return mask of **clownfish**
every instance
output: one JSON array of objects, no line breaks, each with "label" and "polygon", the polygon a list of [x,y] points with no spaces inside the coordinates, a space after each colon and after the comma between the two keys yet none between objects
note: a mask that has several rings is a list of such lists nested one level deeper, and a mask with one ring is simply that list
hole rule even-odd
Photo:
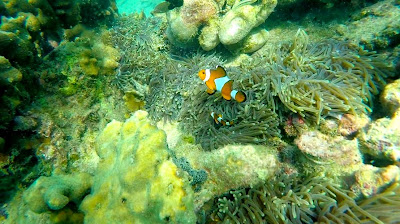
[{"label": "clownfish", "polygon": [[221,114],[217,114],[213,112],[211,112],[210,116],[211,114],[211,116],[214,120],[216,124],[222,124],[224,126],[228,126],[233,125],[233,121],[226,121],[223,119]]},{"label": "clownfish", "polygon": [[207,93],[212,94],[214,94],[216,91],[221,92],[223,98],[227,100],[235,99],[238,103],[243,102],[246,100],[246,96],[244,92],[235,90],[232,89],[233,80],[230,79],[226,74],[226,72],[224,68],[220,66],[217,66],[215,70],[207,69],[200,70],[198,74],[201,80],[205,83],[208,88],[207,89]]}]

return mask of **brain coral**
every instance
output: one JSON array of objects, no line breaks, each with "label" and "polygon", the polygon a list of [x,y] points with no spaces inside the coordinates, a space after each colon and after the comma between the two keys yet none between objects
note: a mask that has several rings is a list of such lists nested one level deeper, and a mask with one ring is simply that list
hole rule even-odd
[{"label": "brain coral", "polygon": [[85,214],[85,222],[90,223],[162,223],[170,221],[174,223],[193,223],[195,219],[193,208],[193,192],[188,184],[181,178],[177,176],[177,168],[172,161],[168,160],[166,145],[165,133],[152,126],[147,118],[147,112],[138,111],[124,123],[115,120],[109,123],[98,138],[98,145],[97,152],[100,158],[100,162],[93,182],[92,193],[85,198],[80,207]]}]

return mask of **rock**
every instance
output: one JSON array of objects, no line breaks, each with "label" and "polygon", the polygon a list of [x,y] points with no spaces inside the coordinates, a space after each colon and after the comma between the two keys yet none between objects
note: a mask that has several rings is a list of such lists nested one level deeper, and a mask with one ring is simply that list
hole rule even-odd
[{"label": "rock", "polygon": [[400,108],[400,79],[399,79],[394,82],[387,85],[385,87],[380,97],[380,100],[385,110],[387,110],[388,114],[391,115],[398,109]]}]

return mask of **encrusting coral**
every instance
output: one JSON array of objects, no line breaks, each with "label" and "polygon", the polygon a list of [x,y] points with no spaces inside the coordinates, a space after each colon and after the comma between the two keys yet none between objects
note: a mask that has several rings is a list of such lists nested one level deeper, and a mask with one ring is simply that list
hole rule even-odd
[{"label": "encrusting coral", "polygon": [[[328,136],[316,131],[308,131],[303,133],[294,141],[307,160],[304,165],[306,167],[310,166],[311,167],[323,166],[326,170],[325,172],[335,175],[346,176],[352,175],[354,171],[359,170],[363,164],[361,154],[359,151],[357,139],[348,140],[341,136],[333,137]],[[300,161],[300,158],[296,159]],[[313,165],[307,165],[311,163]]]},{"label": "encrusting coral", "polygon": [[85,195],[87,194],[92,184],[92,176],[88,174],[84,173],[74,173],[76,174],[62,175],[53,175],[49,177],[43,176],[39,178],[25,191],[23,196],[24,200],[28,205],[31,210],[37,213],[41,213],[53,210],[59,210],[65,207],[68,203],[73,202],[78,206]]},{"label": "encrusting coral", "polygon": [[112,222],[125,223],[135,222],[140,223],[163,223],[169,221],[175,223],[193,223],[195,219],[193,207],[193,192],[188,184],[184,182],[183,178],[179,177],[177,168],[173,162],[169,160],[166,145],[165,133],[150,124],[145,111],[136,111],[133,116],[124,123],[115,120],[109,123],[98,138],[98,145],[97,150],[100,160],[94,179],[91,194],[85,197],[80,207],[85,214],[85,223],[108,223]]},{"label": "encrusting coral", "polygon": [[357,136],[360,141],[360,149],[363,153],[373,157],[373,158],[386,160],[391,162],[400,161],[400,117],[395,113],[392,119],[386,118],[381,118],[373,122],[367,126],[362,129]]},{"label": "encrusting coral", "polygon": [[354,175],[355,183],[349,188],[359,197],[366,197],[368,198],[380,192],[388,186],[393,183],[400,180],[400,168],[394,165],[390,165],[386,167],[377,167],[367,164],[361,169],[355,172]]},{"label": "encrusting coral", "polygon": [[393,83],[386,85],[380,97],[380,101],[381,101],[383,107],[388,111],[388,115],[393,115],[395,111],[399,109],[400,107],[400,79],[396,79]]}]

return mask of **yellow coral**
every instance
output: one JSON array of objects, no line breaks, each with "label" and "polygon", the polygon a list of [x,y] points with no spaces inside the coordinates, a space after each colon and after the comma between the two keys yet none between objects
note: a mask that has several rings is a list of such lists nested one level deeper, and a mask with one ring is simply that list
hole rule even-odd
[{"label": "yellow coral", "polygon": [[168,220],[174,223],[195,223],[195,218],[193,207],[193,193],[189,185],[177,175],[177,167],[168,158],[168,153],[166,149],[166,137],[164,132],[151,125],[147,117],[147,112],[139,110],[124,123],[116,121],[110,122],[98,138],[98,146],[97,151],[101,160],[98,166],[91,194],[84,199],[81,205],[81,209],[85,214],[85,222],[90,223],[159,223]]}]

